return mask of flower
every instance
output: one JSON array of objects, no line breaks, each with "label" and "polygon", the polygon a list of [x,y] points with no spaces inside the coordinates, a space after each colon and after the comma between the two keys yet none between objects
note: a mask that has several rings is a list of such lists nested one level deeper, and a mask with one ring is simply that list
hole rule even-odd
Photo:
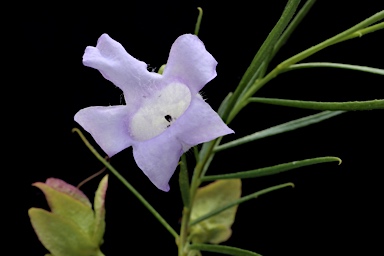
[{"label": "flower", "polygon": [[87,46],[83,58],[83,65],[99,70],[104,77],[113,83],[123,91],[126,105],[102,107],[98,106],[85,108],[79,111],[74,118],[84,129],[90,133],[98,144],[110,157],[132,145],[134,158],[138,166],[147,176],[155,186],[164,191],[169,191],[169,181],[177,166],[180,156],[193,146],[233,132],[222,120],[218,115],[200,96],[199,91],[211,80],[216,76],[216,61],[197,36],[189,34],[181,35],[172,46],[166,66],[162,74],[148,71],[147,64],[134,58],[126,52],[122,45],[104,33],[98,40],[96,47]]}]

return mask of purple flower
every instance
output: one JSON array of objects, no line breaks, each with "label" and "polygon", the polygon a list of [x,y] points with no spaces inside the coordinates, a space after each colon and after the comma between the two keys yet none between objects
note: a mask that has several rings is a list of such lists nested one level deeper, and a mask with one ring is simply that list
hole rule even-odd
[{"label": "purple flower", "polygon": [[216,76],[216,61],[210,53],[206,51],[204,44],[196,36],[189,34],[180,36],[172,46],[166,66],[162,75],[154,72],[148,72],[146,63],[136,59],[127,53],[120,43],[110,38],[107,34],[103,34],[98,40],[96,47],[87,47],[83,56],[83,64],[99,70],[102,75],[121,89],[124,94],[126,105],[102,107],[98,106],[85,108],[79,111],[74,118],[84,129],[90,133],[98,144],[110,157],[132,145],[134,158],[140,169],[145,173],[155,186],[164,191],[169,191],[168,183],[176,168],[181,155],[193,146],[233,132],[201,97],[199,91],[211,80]]}]

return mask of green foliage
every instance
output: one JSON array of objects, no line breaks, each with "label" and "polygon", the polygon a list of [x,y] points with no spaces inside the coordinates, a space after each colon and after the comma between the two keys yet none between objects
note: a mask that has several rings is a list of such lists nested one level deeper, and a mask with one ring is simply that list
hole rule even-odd
[{"label": "green foliage", "polygon": [[63,216],[46,211],[42,209],[32,208],[28,211],[34,229],[43,245],[55,256],[94,256],[98,255],[99,247],[97,244],[92,242],[88,234],[83,231],[78,225],[70,219]]},{"label": "green foliage", "polygon": [[272,175],[287,171],[298,168],[321,163],[333,162],[337,162],[341,163],[341,159],[336,157],[319,157],[316,158],[301,160],[277,165],[248,171],[232,173],[219,175],[214,175],[202,177],[202,181],[208,181],[222,179],[227,179],[242,178],[240,179],[249,178],[255,178],[259,177]]},{"label": "green foliage", "polygon": [[234,247],[219,245],[199,244],[194,244],[189,247],[192,249],[203,251],[212,252],[218,253],[226,255],[241,256],[261,256],[261,255],[254,252]]},{"label": "green foliage", "polygon": [[52,255],[57,256],[99,256],[103,255],[99,248],[102,243],[105,227],[105,198],[108,182],[108,175],[106,175],[100,183],[95,195],[94,205],[95,211],[92,210],[92,206],[86,196],[77,188],[58,179],[50,178],[45,183],[39,182],[32,184],[44,192],[51,211],[51,213],[43,209],[35,208],[31,208],[28,213],[33,227],[41,242]]},{"label": "green foliage", "polygon": [[211,211],[193,220],[190,224],[191,226],[195,225],[200,222],[212,217],[226,210],[245,202],[249,200],[254,199],[264,194],[287,187],[294,187],[294,183],[285,183],[278,185],[274,186],[261,190],[246,196],[242,197],[241,198],[223,205],[219,206]]},{"label": "green foliage", "polygon": [[307,101],[293,100],[270,98],[266,98],[254,97],[249,99],[249,102],[253,102],[284,106],[289,107],[318,110],[343,111],[371,110],[376,109],[384,109],[384,100],[355,101],[345,102],[327,102]]},{"label": "green foliage", "polygon": [[275,126],[254,133],[243,137],[215,147],[214,150],[216,152],[226,149],[241,145],[242,144],[247,143],[263,138],[294,130],[300,128],[320,122],[338,115],[344,113],[343,111],[323,111],[323,112],[301,118],[294,120]]},{"label": "green foliage", "polygon": [[[127,187],[175,238],[179,248],[179,256],[201,256],[200,250],[230,255],[259,256],[259,254],[246,250],[217,244],[226,241],[232,234],[231,227],[234,221],[238,205],[267,193],[293,185],[291,182],[270,187],[240,198],[241,192],[241,179],[272,175],[301,167],[322,163],[337,161],[341,163],[338,157],[321,157],[292,162],[248,171],[228,174],[204,176],[216,152],[259,139],[293,130],[317,123],[351,110],[384,109],[384,100],[377,100],[358,102],[318,102],[252,97],[258,90],[278,75],[291,70],[316,67],[329,67],[355,70],[383,75],[383,69],[336,63],[297,63],[318,52],[332,45],[376,31],[384,28],[384,22],[374,24],[384,19],[384,10],[348,29],[283,61],[267,74],[270,62],[311,8],[315,1],[307,0],[295,17],[300,0],[289,0],[280,18],[260,48],[241,80],[234,93],[230,92],[220,106],[218,113],[228,125],[242,109],[250,103],[254,102],[320,110],[329,110],[272,127],[221,145],[221,138],[205,143],[200,150],[194,148],[196,164],[190,184],[185,154],[181,157],[179,182],[184,206],[180,237],[176,232],[146,200],[92,147],[78,129],[72,130],[78,133],[92,153]],[[52,213],[40,209],[32,208],[29,212],[32,223],[41,241],[54,256],[68,255],[81,256],[103,255],[98,248],[102,240],[105,227],[105,213],[104,202],[106,186],[106,180],[104,185],[100,185],[95,198],[95,209],[93,213],[88,199],[79,193],[74,193],[42,183],[34,184],[46,194]],[[199,8],[199,14],[195,29],[195,35],[199,32],[203,9]],[[198,188],[202,182],[216,180],[207,186]],[[165,66],[164,64],[157,73],[162,74]]]},{"label": "green foliage", "polygon": [[180,166],[179,183],[181,194],[184,206],[187,207],[191,206],[190,205],[190,198],[189,189],[190,191],[188,172],[187,167],[187,163],[185,154],[183,154],[181,158]]},{"label": "green foliage", "polygon": [[[204,187],[202,187],[197,190],[191,214],[191,222],[212,211],[237,200],[241,194],[241,179],[232,179],[228,180],[215,181]],[[190,227],[190,238],[195,243],[210,243],[217,244],[226,241],[232,235],[231,226],[234,221],[237,209],[237,205],[236,205],[199,223]]]}]

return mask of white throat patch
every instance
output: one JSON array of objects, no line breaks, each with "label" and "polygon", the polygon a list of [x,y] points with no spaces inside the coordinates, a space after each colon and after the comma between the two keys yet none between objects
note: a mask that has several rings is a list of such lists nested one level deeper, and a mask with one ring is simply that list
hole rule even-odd
[{"label": "white throat patch", "polygon": [[142,105],[134,115],[131,120],[130,133],[134,139],[141,141],[150,139],[164,132],[176,119],[182,115],[189,106],[191,101],[191,94],[189,88],[185,85],[181,83],[171,83],[161,90],[156,92],[149,98],[145,99]]}]

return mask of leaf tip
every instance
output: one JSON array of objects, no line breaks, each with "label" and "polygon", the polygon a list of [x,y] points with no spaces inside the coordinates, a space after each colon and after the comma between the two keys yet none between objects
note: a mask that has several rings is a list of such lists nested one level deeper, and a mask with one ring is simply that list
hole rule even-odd
[{"label": "leaf tip", "polygon": [[73,133],[77,132],[78,134],[80,132],[78,128],[72,128],[71,132]]}]

